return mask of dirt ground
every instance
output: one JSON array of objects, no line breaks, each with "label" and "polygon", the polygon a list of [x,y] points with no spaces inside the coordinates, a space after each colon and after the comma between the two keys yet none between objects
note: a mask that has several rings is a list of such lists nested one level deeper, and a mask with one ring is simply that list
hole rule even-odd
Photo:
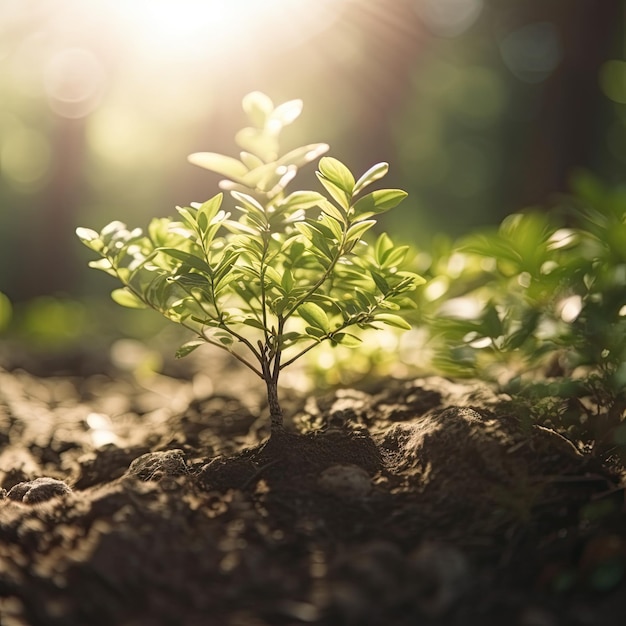
[{"label": "dirt ground", "polygon": [[0,373],[0,618],[1,626],[287,626],[309,624],[324,626],[494,625],[535,626],[626,625],[626,511],[620,466],[603,464],[553,430],[524,420],[510,399],[481,384],[430,377],[413,380],[380,380],[358,389],[345,389],[304,397],[285,392],[288,434],[268,440],[262,389],[241,370],[215,357],[164,367],[163,373],[137,376],[80,354],[61,359],[5,358]]}]

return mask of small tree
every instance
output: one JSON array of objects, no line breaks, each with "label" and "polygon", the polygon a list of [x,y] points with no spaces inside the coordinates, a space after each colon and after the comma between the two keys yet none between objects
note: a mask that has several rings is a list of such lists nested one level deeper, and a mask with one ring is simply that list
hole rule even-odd
[{"label": "small tree", "polygon": [[287,193],[286,188],[301,166],[316,159],[328,150],[327,144],[311,144],[279,155],[279,132],[299,116],[303,103],[296,99],[275,107],[267,96],[255,91],[244,98],[242,106],[253,124],[237,133],[236,141],[242,149],[240,160],[215,153],[191,154],[189,161],[227,177],[219,185],[235,199],[236,217],[222,208],[222,193],[201,204],[177,208],[181,220],[153,218],[145,235],[141,229],[128,230],[125,224],[115,220],[99,231],[78,227],[77,234],[83,243],[102,257],[89,265],[114,276],[124,285],[111,294],[121,306],[149,307],[194,332],[196,338],[182,345],[176,355],[181,358],[206,342],[228,351],[266,383],[272,435],[283,430],[283,419],[277,392],[280,372],[323,341],[357,347],[361,341],[352,329],[389,325],[407,329],[411,326],[396,312],[413,302],[405,296],[423,279],[401,268],[409,246],[395,246],[387,234],[381,234],[370,247],[362,239],[376,222],[375,216],[396,206],[407,194],[398,189],[382,189],[363,194],[364,189],[387,173],[387,163],[377,163],[356,181],[349,169],[335,158],[321,157],[317,174],[326,194],[306,190]]}]

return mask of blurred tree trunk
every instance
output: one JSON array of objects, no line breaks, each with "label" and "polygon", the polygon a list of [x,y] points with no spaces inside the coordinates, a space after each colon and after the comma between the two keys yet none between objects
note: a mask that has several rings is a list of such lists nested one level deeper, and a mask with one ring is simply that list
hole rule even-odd
[{"label": "blurred tree trunk", "polygon": [[538,109],[529,134],[518,197],[514,199],[519,206],[544,202],[549,194],[566,191],[572,171],[578,168],[595,168],[599,142],[603,139],[601,131],[601,118],[605,104],[598,85],[599,70],[604,61],[614,53],[619,35],[623,28],[624,4],[618,0],[599,2],[595,0],[554,0],[549,2],[534,0],[530,2],[518,2],[520,25],[542,22],[552,23],[560,34],[563,51],[563,58],[557,70],[547,79],[542,87]]},{"label": "blurred tree trunk", "polygon": [[84,179],[82,172],[86,154],[85,119],[66,119],[59,116],[52,145],[53,161],[49,187],[45,188],[40,210],[36,221],[23,231],[28,240],[20,242],[25,254],[19,256],[25,260],[19,276],[14,275],[15,284],[11,293],[14,300],[24,300],[43,295],[67,294],[72,288],[77,275],[76,256],[70,249],[77,244],[74,232],[78,219]]}]

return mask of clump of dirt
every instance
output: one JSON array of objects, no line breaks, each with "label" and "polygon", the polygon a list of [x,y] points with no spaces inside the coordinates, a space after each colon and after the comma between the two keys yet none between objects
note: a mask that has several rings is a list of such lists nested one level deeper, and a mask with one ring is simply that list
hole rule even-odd
[{"label": "clump of dirt", "polygon": [[348,389],[288,402],[287,431],[268,437],[261,389],[230,378],[231,393],[220,384],[222,370],[215,368],[213,386],[194,384],[194,375],[139,378],[113,371],[75,375],[40,376],[21,369],[0,370],[0,624],[10,626],[159,625],[260,626],[310,624],[322,626],[407,626],[415,624],[619,625],[626,620],[626,521],[622,476],[555,431],[522,421],[508,398],[477,382],[460,383],[434,377],[407,381],[383,380],[368,389]]}]

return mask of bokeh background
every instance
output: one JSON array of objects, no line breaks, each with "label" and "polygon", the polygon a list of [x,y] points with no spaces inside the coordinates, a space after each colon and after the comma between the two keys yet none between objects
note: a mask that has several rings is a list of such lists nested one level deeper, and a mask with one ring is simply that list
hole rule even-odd
[{"label": "bokeh background", "polygon": [[382,224],[397,238],[425,249],[442,233],[454,237],[531,205],[545,205],[568,188],[570,178],[579,169],[589,170],[609,185],[623,184],[626,167],[626,2],[617,0],[276,0],[0,0],[0,331],[29,334],[40,342],[85,331],[95,315],[109,316],[108,295],[114,281],[86,267],[90,255],[73,234],[77,225],[98,228],[115,219],[142,226],[154,215],[172,215],[175,205],[205,200],[216,192],[217,176],[186,163],[187,154],[206,150],[236,155],[233,135],[244,123],[240,99],[251,90],[265,91],[276,103],[295,98],[304,99],[304,116],[285,133],[289,143],[328,142],[332,155],[345,161],[356,173],[383,159],[392,163],[387,185],[408,189],[411,197]]}]

